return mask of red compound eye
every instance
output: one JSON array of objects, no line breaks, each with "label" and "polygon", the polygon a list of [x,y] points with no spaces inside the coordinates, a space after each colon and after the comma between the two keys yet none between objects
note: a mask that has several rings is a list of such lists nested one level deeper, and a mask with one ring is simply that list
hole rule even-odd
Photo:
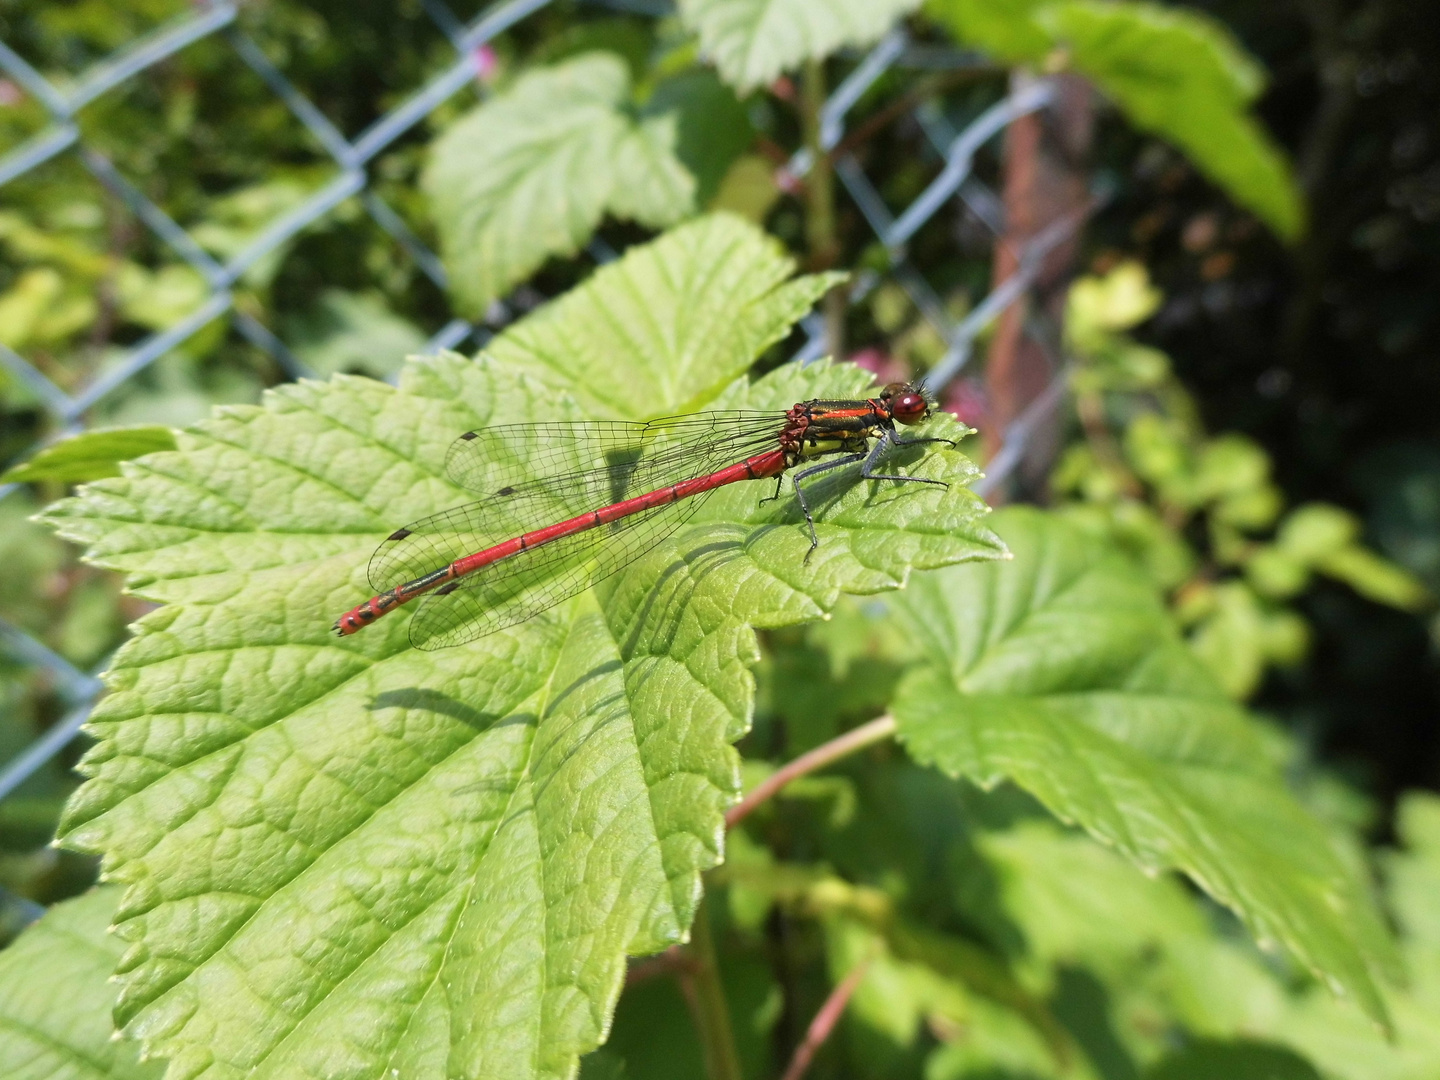
[{"label": "red compound eye", "polygon": [[904,424],[914,424],[924,420],[930,408],[922,394],[911,389],[894,395],[890,401],[891,416],[897,422]]}]

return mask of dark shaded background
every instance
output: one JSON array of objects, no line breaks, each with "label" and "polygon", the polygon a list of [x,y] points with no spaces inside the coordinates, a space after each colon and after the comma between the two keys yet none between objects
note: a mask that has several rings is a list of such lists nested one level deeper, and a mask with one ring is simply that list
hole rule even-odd
[{"label": "dark shaded background", "polygon": [[[1196,6],[1225,22],[1272,73],[1259,113],[1292,157],[1311,205],[1311,227],[1301,243],[1287,250],[1221,197],[1177,156],[1110,123],[1103,124],[1101,159],[1120,177],[1122,194],[1097,224],[1095,240],[1144,258],[1168,303],[1142,335],[1174,356],[1181,379],[1198,395],[1210,430],[1240,430],[1263,442],[1292,505],[1312,498],[1342,503],[1365,518],[1368,541],[1440,590],[1440,4],[1378,0],[1352,4],[1312,0],[1275,5],[1224,0]],[[1255,705],[1282,718],[1329,761],[1388,803],[1405,786],[1440,787],[1440,662],[1426,620],[1382,608],[1339,586],[1321,582],[1301,602],[1317,633],[1313,655],[1299,670],[1271,676]]]}]

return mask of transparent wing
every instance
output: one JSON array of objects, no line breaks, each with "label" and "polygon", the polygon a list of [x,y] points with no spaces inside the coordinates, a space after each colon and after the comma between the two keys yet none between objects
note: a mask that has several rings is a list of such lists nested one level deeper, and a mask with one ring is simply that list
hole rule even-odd
[{"label": "transparent wing", "polygon": [[706,492],[682,501],[646,510],[605,526],[572,535],[520,553],[457,580],[453,591],[447,594],[431,593],[423,597],[410,627],[410,640],[415,647],[430,650],[462,644],[525,621],[572,597],[623,568],[669,536],[690,518],[710,493]]},{"label": "transparent wing", "polygon": [[514,487],[512,499],[545,498],[563,486],[586,478],[587,495],[624,472],[626,465],[642,464],[649,471],[684,465],[691,455],[710,449],[728,449],[744,443],[772,441],[786,422],[783,414],[732,411],[673,416],[640,423],[601,421],[558,422],[497,426],[465,433],[450,446],[445,463],[447,473],[455,483],[484,496]]},{"label": "transparent wing", "polygon": [[466,433],[453,443],[446,460],[446,471],[455,482],[487,497],[411,523],[382,542],[368,563],[369,581],[378,593],[410,581],[460,558],[537,528],[559,522],[642,493],[705,474],[772,446],[784,421],[781,415],[737,412],[666,418],[645,424],[598,421],[499,426]]},{"label": "transparent wing", "polygon": [[[420,577],[451,562],[514,537],[674,483],[704,475],[775,446],[785,418],[781,414],[732,412],[665,418],[645,424],[590,422],[509,425],[468,432],[455,441],[445,463],[452,480],[487,497],[410,524],[382,542],[369,563],[370,584],[379,592]],[[575,594],[628,563],[678,528],[698,507],[703,495],[660,507],[514,555],[461,579],[450,594],[427,596],[411,627],[415,644],[432,649],[469,640],[524,619]]]}]

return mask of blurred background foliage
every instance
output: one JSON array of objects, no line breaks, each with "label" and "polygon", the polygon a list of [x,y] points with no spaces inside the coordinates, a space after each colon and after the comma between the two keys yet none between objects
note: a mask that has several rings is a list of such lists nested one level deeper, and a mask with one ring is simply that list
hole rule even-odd
[{"label": "blurred background foliage", "polygon": [[[1093,168],[1111,197],[1087,227],[1060,343],[1073,372],[1051,467],[1011,495],[1049,505],[1136,556],[1227,690],[1273,720],[1276,751],[1342,846],[1379,845],[1384,893],[1404,944],[1412,987],[1392,1002],[1401,1031],[1440,1031],[1440,810],[1419,788],[1440,789],[1440,409],[1440,48],[1422,6],[1391,0],[1303,0],[1264,6],[1217,0],[1188,7],[1220,21],[1257,60],[1250,97],[1293,166],[1293,193],[1240,206],[1174,145],[1108,112],[1097,128]],[[732,840],[715,914],[739,1047],[753,1076],[799,1039],[830,986],[860,960],[872,965],[839,1041],[816,1069],[857,1076],[1149,1076],[1418,1077],[1440,1067],[1434,1039],[1391,1051],[1301,974],[1250,946],[1231,919],[1174,880],[1151,881],[1007,788],[986,796],[882,754],[860,767],[805,781]],[[557,3],[475,53],[476,80],[371,164],[371,187],[464,278],[449,298],[353,198],[245,271],[235,304],[273,329],[317,376],[348,372],[384,378],[461,309],[495,327],[575,283],[594,266],[587,240],[615,249],[692,210],[723,207],[759,221],[812,265],[879,270],[878,283],[844,313],[845,352],[886,378],[926,370],[946,344],[886,273],[886,253],[843,195],[823,236],[785,162],[806,136],[813,88],[787,76],[739,95],[701,63],[695,39],[666,6]],[[218,259],[232,256],[336,175],[336,165],[226,42],[212,36],[133,77],[77,114],[83,136]],[[126,347],[200,307],[208,288],[67,153],[5,186],[0,211],[0,339],[69,391],[112,368]],[[476,102],[512,91],[521,73],[607,52],[611,82],[585,91],[602,122],[654,139],[683,169],[665,215],[626,213],[624,176],[596,203],[589,227],[530,241],[511,277],[485,289],[462,260],[496,234],[444,215],[446,154],[465,181],[484,182],[489,142],[437,136],[477,122]],[[454,60],[453,46],[416,0],[250,0],[239,24],[338,129],[353,136]],[[66,464],[37,457],[0,504],[0,615],[84,671],[98,670],[142,607],[27,517],[126,453],[96,444]],[[749,757],[782,761],[883,710],[905,659],[871,610],[852,604],[830,623],[770,636]],[[850,115],[851,144],[889,207],[906,206],[940,168],[923,126],[892,103],[922,104],[957,130],[1002,97],[1012,60],[1054,61],[1054,39],[1001,36],[978,34],[997,62],[952,70],[892,69]],[[144,443],[228,403],[252,402],[284,373],[220,319],[105,398],[84,418],[88,427],[155,425]],[[0,6],[0,37],[58,84],[189,7],[183,0],[11,0]],[[95,868],[45,845],[69,790],[73,748],[0,803],[0,923],[84,889]],[[698,1053],[673,982],[639,977],[623,999],[610,1045],[586,1062],[586,1075],[674,1075]],[[990,291],[993,234],[963,206],[913,237],[908,255],[959,318]],[[0,763],[10,759],[74,705],[36,669],[0,648]],[[61,434],[25,385],[0,371],[0,462],[22,469],[33,445]],[[0,80],[0,154],[45,128],[45,111],[14,84]],[[920,44],[943,50],[985,4],[934,3],[909,23]],[[950,387],[944,404],[983,429],[989,405],[983,380],[968,376]],[[1002,158],[994,143],[977,159],[978,174],[999,188]],[[855,64],[850,51],[818,71],[830,87]]]},{"label": "blurred background foliage", "polygon": [[[1170,354],[1208,429],[1246,434],[1269,453],[1274,480],[1294,507],[1315,501],[1339,506],[1355,515],[1372,545],[1436,591],[1440,504],[1435,400],[1440,387],[1434,297],[1440,265],[1440,134],[1435,119],[1440,89],[1422,10],[1410,4],[1318,2],[1266,7],[1224,3],[1209,6],[1265,64],[1272,80],[1259,112],[1288,150],[1310,206],[1310,228],[1294,248],[1286,248],[1204,193],[1205,186],[1191,170],[1157,147],[1112,146],[1130,181],[1099,224],[1100,239],[1143,261],[1167,298],[1141,336]],[[1406,786],[1436,786],[1440,760],[1440,699],[1436,674],[1436,627],[1321,575],[1294,605],[1309,623],[1312,644],[1304,664],[1270,672],[1253,699],[1387,804]]]}]

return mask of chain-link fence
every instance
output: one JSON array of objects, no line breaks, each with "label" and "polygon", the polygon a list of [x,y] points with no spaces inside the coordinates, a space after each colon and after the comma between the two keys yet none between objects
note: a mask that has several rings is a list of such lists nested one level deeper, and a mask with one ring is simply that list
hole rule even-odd
[{"label": "chain-link fence", "polygon": [[[0,343],[0,363],[35,395],[61,435],[78,431],[92,406],[213,323],[228,318],[238,334],[269,355],[291,379],[308,374],[306,367],[273,330],[237,305],[233,288],[244,272],[352,199],[408,253],[423,274],[444,290],[447,276],[440,260],[375,190],[366,166],[477,78],[476,50],[554,0],[508,0],[493,6],[467,25],[440,0],[423,0],[423,11],[455,48],[455,61],[354,137],[347,137],[310,101],[237,23],[237,4],[224,0],[196,0],[194,12],[134,42],[89,69],[63,92],[2,41],[0,68],[48,112],[49,126],[0,159],[0,186],[70,153],[159,240],[206,281],[209,295],[193,311],[135,344],[79,389],[68,393],[13,349]],[[75,118],[80,109],[196,42],[220,36],[318,142],[333,164],[334,176],[267,226],[241,250],[220,262],[84,137]],[[942,161],[940,172],[898,216],[892,213],[853,153],[843,151],[847,115],[876,81],[893,68],[963,67],[980,61],[963,53],[914,43],[897,27],[859,61],[822,107],[820,143],[848,194],[890,256],[890,273],[945,342],[945,352],[926,377],[930,388],[938,392],[967,364],[979,334],[1031,287],[1045,255],[1079,228],[1088,209],[1058,220],[1017,253],[1018,270],[957,321],[949,315],[939,294],[907,257],[907,243],[957,196],[999,239],[1005,232],[1001,200],[973,174],[974,154],[1018,118],[1048,107],[1054,88],[1048,80],[1024,82],[957,132],[935,108],[917,105],[912,113]],[[68,710],[23,753],[0,766],[0,800],[10,794],[75,738],[102,686],[24,631],[0,621],[0,646],[13,661],[46,671]],[[1056,407],[1067,373],[1058,362],[1048,388],[1008,426],[981,490],[989,492],[1016,466],[1036,425]],[[489,326],[454,318],[425,345],[428,352],[485,341]],[[803,324],[808,339],[794,359],[803,362],[825,352],[824,320],[814,313]],[[863,272],[849,289],[852,302],[863,298],[880,280],[875,272]],[[803,177],[815,164],[804,150],[786,166],[792,177]],[[656,14],[667,5],[612,1],[608,6]],[[598,239],[588,252],[600,262],[615,254]],[[14,492],[14,484],[0,487],[0,500]],[[508,317],[502,305],[490,324]]]}]

